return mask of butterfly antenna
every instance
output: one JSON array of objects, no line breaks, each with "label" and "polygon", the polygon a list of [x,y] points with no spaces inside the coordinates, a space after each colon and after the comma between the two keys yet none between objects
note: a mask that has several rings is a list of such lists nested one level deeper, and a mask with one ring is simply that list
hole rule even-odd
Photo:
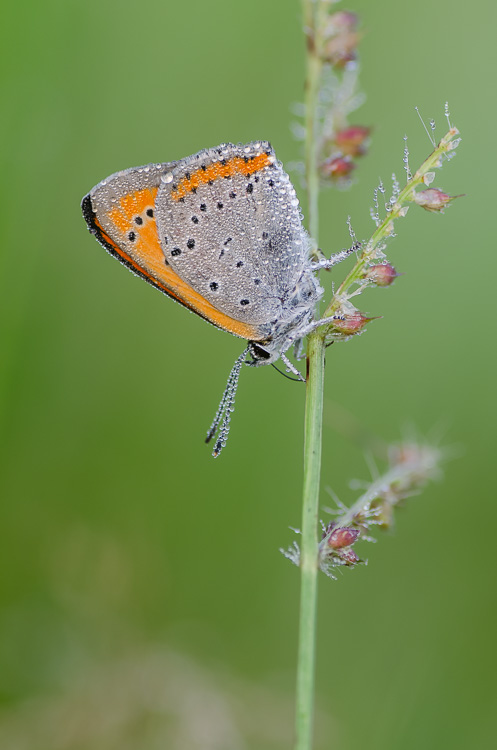
[{"label": "butterfly antenna", "polygon": [[286,378],[294,382],[302,382],[302,378],[295,378],[290,376],[286,373],[281,370],[273,363],[272,364],[273,368],[280,374],[282,375]]},{"label": "butterfly antenna", "polygon": [[247,348],[237,359],[231,371],[219,406],[212,424],[208,431],[205,442],[208,443],[217,435],[217,437],[212,455],[217,458],[227,441],[230,427],[231,414],[234,410],[234,405],[237,387],[241,368],[244,363],[246,356],[249,350]]}]

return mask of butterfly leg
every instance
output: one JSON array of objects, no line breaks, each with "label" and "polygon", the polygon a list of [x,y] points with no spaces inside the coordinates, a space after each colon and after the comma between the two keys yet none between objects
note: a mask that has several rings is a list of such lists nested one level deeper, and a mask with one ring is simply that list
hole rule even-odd
[{"label": "butterfly leg", "polygon": [[[319,327],[326,325],[330,325],[335,320],[340,318],[340,316],[334,315],[328,317],[322,318],[311,322],[298,332],[298,336],[289,337],[287,346],[285,350],[294,344],[300,357],[303,353],[303,339]],[[286,363],[288,361],[284,355],[280,354],[281,359]]]},{"label": "butterfly leg", "polygon": [[300,381],[305,382],[305,379],[300,372],[286,356],[284,353],[280,353],[280,357],[284,364],[286,365],[287,369],[297,376]]},{"label": "butterfly leg", "polygon": [[305,355],[304,340],[303,338],[299,338],[295,341],[294,346],[294,355],[297,360],[298,360],[302,359]]},{"label": "butterfly leg", "polygon": [[318,271],[323,269],[328,270],[339,263],[346,259],[352,252],[357,252],[360,248],[360,243],[354,243],[351,247],[334,254],[329,258],[325,258],[311,263],[311,269],[314,271]]}]

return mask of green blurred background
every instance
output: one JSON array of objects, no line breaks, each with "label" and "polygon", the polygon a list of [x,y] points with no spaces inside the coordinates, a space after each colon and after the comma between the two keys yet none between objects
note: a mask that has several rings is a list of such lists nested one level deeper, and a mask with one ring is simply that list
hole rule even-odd
[{"label": "green blurred background", "polygon": [[[304,389],[268,369],[243,370],[230,442],[221,459],[214,461],[202,440],[242,343],[201,321],[132,276],[107,255],[87,232],[78,207],[82,196],[108,173],[139,164],[177,159],[223,141],[270,139],[283,162],[297,161],[301,152],[290,131],[292,104],[302,100],[304,50],[298,1],[129,2],[51,0],[10,4],[2,13],[2,150],[1,397],[2,417],[0,539],[0,746],[6,750],[198,750],[275,750],[291,747],[299,574],[277,551],[293,541],[288,525],[299,526]],[[351,122],[374,126],[373,142],[351,192],[323,192],[321,246],[332,252],[348,244],[347,214],[362,239],[372,232],[369,208],[378,176],[402,175],[403,135],[408,132],[413,168],[431,149],[414,110],[415,105],[445,133],[444,100],[464,138],[456,157],[437,177],[437,185],[452,194],[466,193],[443,217],[412,208],[390,247],[389,258],[404,275],[391,289],[368,292],[360,307],[382,317],[364,336],[328,351],[323,479],[347,504],[357,496],[347,488],[351,478],[369,478],[363,448],[346,438],[336,403],[378,437],[395,442],[409,424],[425,435],[441,427],[444,444],[456,450],[442,483],[432,485],[399,514],[396,531],[364,550],[370,565],[320,584],[317,749],[488,748],[496,733],[495,436],[495,252],[494,241],[495,4],[420,0],[410,4],[359,0],[346,6],[362,15],[362,86],[368,98]]]}]

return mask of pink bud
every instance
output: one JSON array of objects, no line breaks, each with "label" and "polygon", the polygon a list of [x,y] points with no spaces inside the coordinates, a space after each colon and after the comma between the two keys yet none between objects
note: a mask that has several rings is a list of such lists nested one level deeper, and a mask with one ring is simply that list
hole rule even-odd
[{"label": "pink bud", "polygon": [[364,275],[363,278],[370,280],[378,286],[382,287],[389,286],[395,279],[399,275],[391,264],[378,264],[370,267]]},{"label": "pink bud", "polygon": [[425,210],[433,212],[443,212],[446,205],[456,197],[461,197],[459,196],[454,196],[452,197],[435,188],[431,188],[414,193],[414,200],[417,204],[425,209]]},{"label": "pink bud", "polygon": [[351,126],[336,133],[335,140],[336,145],[344,155],[355,156],[355,157],[365,154],[365,149],[364,144],[366,140],[370,135],[371,129],[364,126]]},{"label": "pink bud", "polygon": [[372,318],[364,316],[359,310],[355,310],[354,312],[336,317],[333,320],[333,327],[341,333],[349,335],[355,334],[362,330],[367,323],[374,319]]},{"label": "pink bud", "polygon": [[345,527],[343,528],[337,528],[333,530],[328,540],[328,546],[336,550],[351,546],[357,539],[360,533],[359,530],[349,527]]},{"label": "pink bud", "polygon": [[360,558],[358,556],[352,548],[341,550],[340,555],[340,559],[344,561],[346,565],[350,565],[350,566],[354,565],[359,562],[360,562]]},{"label": "pink bud", "polygon": [[323,35],[324,39],[324,52],[323,56],[324,60],[341,69],[349,62],[356,60],[357,56],[357,48],[360,38],[360,34],[356,31],[357,23],[357,16],[351,13],[345,12],[338,12],[330,16]]},{"label": "pink bud", "polygon": [[330,178],[338,180],[349,176],[356,166],[348,156],[343,157],[339,156],[337,157],[329,158],[320,165],[320,170],[323,177]]},{"label": "pink bud", "polygon": [[358,24],[358,16],[354,13],[349,11],[345,11],[338,11],[332,14],[328,18],[328,28],[338,31],[351,31],[356,29]]}]

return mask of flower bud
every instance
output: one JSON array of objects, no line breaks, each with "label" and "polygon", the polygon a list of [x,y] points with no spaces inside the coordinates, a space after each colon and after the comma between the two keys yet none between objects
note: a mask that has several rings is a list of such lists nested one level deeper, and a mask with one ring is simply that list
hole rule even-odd
[{"label": "flower bud", "polygon": [[359,33],[357,32],[358,18],[356,14],[346,11],[338,11],[329,16],[323,33],[324,41],[324,60],[340,68],[344,67],[347,63],[357,58],[357,47],[360,37]]},{"label": "flower bud", "polygon": [[359,310],[354,310],[353,312],[338,316],[333,318],[333,328],[337,331],[343,334],[350,335],[360,332],[369,321],[373,320],[373,318],[364,316]]},{"label": "flower bud", "polygon": [[454,196],[452,197],[435,188],[431,188],[419,191],[414,193],[414,200],[418,205],[431,212],[443,212],[446,205],[456,197],[461,197],[459,196]]},{"label": "flower bud", "polygon": [[340,551],[340,559],[343,561],[345,565],[351,566],[356,564],[361,561],[357,554],[352,548],[348,548]]},{"label": "flower bud", "polygon": [[366,151],[365,142],[370,135],[371,129],[365,126],[352,126],[341,130],[336,133],[335,140],[336,145],[344,155],[355,157],[363,155]]},{"label": "flower bud", "polygon": [[320,170],[322,177],[338,180],[348,177],[356,166],[348,156],[337,156],[325,160],[320,166]]},{"label": "flower bud", "polygon": [[378,286],[382,287],[389,286],[395,279],[399,275],[393,266],[387,263],[385,264],[381,264],[370,266],[363,276],[364,279],[368,279]]},{"label": "flower bud", "polygon": [[335,32],[352,31],[356,30],[359,21],[357,14],[349,11],[342,11],[344,10],[333,13],[328,18],[326,33]]},{"label": "flower bud", "polygon": [[333,530],[330,535],[327,542],[328,546],[336,550],[351,546],[357,539],[360,533],[358,529],[347,527],[342,528],[338,527]]}]

